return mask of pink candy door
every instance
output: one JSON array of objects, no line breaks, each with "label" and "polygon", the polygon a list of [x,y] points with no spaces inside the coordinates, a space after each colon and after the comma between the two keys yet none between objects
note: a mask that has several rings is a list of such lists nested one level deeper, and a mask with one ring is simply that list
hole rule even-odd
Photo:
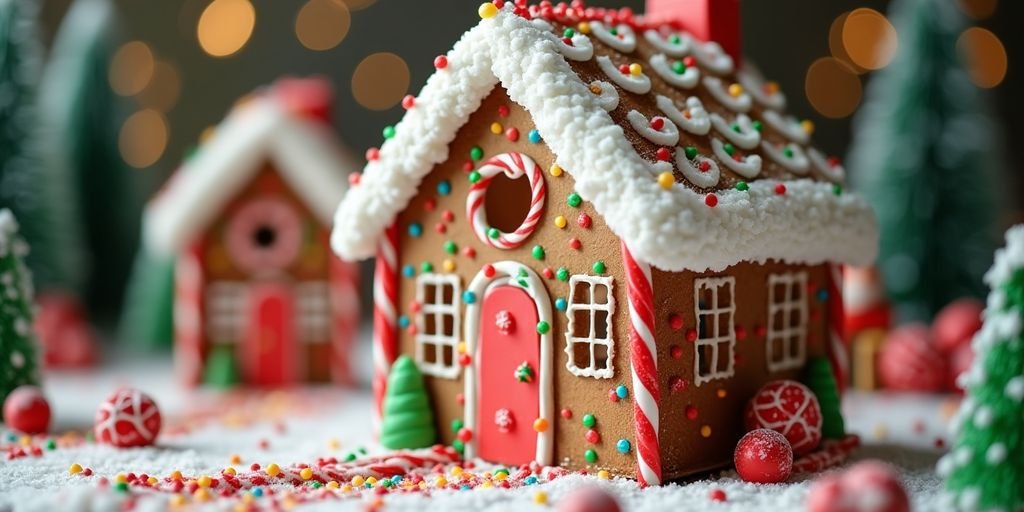
[{"label": "pink candy door", "polygon": [[481,310],[481,321],[478,355],[479,384],[478,388],[477,449],[479,457],[490,462],[512,465],[524,464],[535,460],[537,435],[532,426],[535,419],[539,417],[539,393],[540,341],[537,331],[538,317],[535,304],[526,292],[515,286],[496,286],[486,295]]},{"label": "pink candy door", "polygon": [[283,283],[253,285],[249,292],[248,315],[242,349],[243,371],[245,382],[251,385],[272,387],[291,384],[297,381],[297,362],[298,351],[302,349],[296,342],[294,321],[295,309],[294,298],[291,288]]}]

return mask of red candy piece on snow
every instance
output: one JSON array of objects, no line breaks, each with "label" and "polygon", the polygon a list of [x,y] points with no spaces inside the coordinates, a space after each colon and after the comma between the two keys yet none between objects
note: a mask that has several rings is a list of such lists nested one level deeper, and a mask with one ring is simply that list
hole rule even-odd
[{"label": "red candy piece on snow", "polygon": [[898,475],[889,465],[876,461],[866,461],[858,464],[840,475],[831,474],[818,479],[813,485],[808,497],[806,509],[810,512],[909,512],[910,508],[908,495]]},{"label": "red candy piece on snow", "polygon": [[559,502],[556,508],[557,512],[620,512],[621,508],[615,498],[608,492],[596,487],[588,486],[574,491],[567,495]]},{"label": "red candy piece on snow", "polygon": [[744,481],[754,483],[780,483],[786,481],[792,473],[793,459],[793,451],[789,442],[781,433],[768,429],[758,429],[749,432],[740,439],[734,452],[734,464],[739,475]]},{"label": "red candy piece on snow", "polygon": [[3,404],[3,420],[8,428],[26,434],[32,435],[45,433],[48,429],[51,417],[50,406],[39,387],[28,385],[18,387],[8,395]]},{"label": "red candy piece on snow", "polygon": [[159,410],[152,398],[136,389],[124,388],[117,391],[101,404],[96,414],[94,422],[94,433],[97,441],[119,447],[130,447],[152,445],[160,430],[161,418]]},{"label": "red candy piece on snow", "polygon": [[885,388],[902,391],[935,392],[944,390],[947,380],[947,364],[945,359],[929,341],[929,329],[921,324],[911,324],[895,329],[889,334],[880,351],[877,364],[880,382]]},{"label": "red candy piece on snow", "polygon": [[796,455],[802,455],[813,451],[821,441],[822,416],[817,398],[811,390],[799,382],[788,380],[777,380],[765,384],[748,403],[745,414],[745,425],[748,431],[765,428],[777,431],[786,437]]},{"label": "red candy piece on snow", "polygon": [[952,354],[963,345],[969,345],[973,337],[982,326],[982,313],[984,306],[981,302],[975,299],[966,298],[958,300],[948,305],[939,312],[933,323],[931,332],[933,345],[943,354]]}]

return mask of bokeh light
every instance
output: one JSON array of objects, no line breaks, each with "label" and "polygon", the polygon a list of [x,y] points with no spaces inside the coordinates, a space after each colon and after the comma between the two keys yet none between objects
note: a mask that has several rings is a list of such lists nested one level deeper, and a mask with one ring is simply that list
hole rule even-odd
[{"label": "bokeh light", "polygon": [[810,103],[821,115],[837,119],[847,117],[855,111],[861,100],[863,92],[861,82],[855,71],[845,63],[833,57],[823,57],[812,63],[806,74],[805,85],[805,92]]},{"label": "bokeh light", "polygon": [[119,95],[130,96],[140,93],[152,80],[155,68],[154,55],[150,47],[142,41],[131,41],[121,46],[115,53],[111,61],[108,78],[112,89]]},{"label": "bokeh light", "polygon": [[174,64],[164,61],[157,61],[149,84],[139,93],[139,100],[143,105],[166,113],[173,108],[179,99],[181,88],[181,79],[178,71]]},{"label": "bokeh light", "polygon": [[959,0],[959,4],[966,14],[976,19],[984,19],[990,17],[995,11],[998,4],[998,0]]},{"label": "bokeh light", "polygon": [[1008,63],[1007,54],[1003,44],[995,34],[985,28],[973,27],[964,31],[958,39],[957,44],[958,49],[965,60],[972,81],[980,87],[985,88],[993,88],[1002,83],[1006,75]]},{"label": "bokeh light", "polygon": [[407,92],[410,81],[410,75],[408,66],[402,58],[392,53],[381,52],[369,55],[357,66],[352,79],[352,93],[357,103],[370,110],[385,110],[396,105]]},{"label": "bokeh light", "polygon": [[858,67],[868,70],[875,70],[883,68],[892,62],[898,48],[898,33],[886,17],[876,10],[865,8],[860,8],[848,13],[842,25],[842,46],[850,61]]},{"label": "bokeh light", "polygon": [[302,45],[309,49],[320,51],[328,50],[340,44],[347,34],[350,27],[351,17],[347,6],[339,0],[310,0],[300,9],[295,22],[295,32]]},{"label": "bokeh light", "polygon": [[199,19],[197,27],[197,35],[200,46],[208,54],[215,57],[225,57],[233,54],[241,50],[250,38],[255,24],[255,10],[249,0],[214,0],[203,11]]},{"label": "bokeh light", "polygon": [[119,135],[119,150],[124,161],[131,166],[137,168],[146,168],[156,163],[163,154],[167,146],[169,129],[168,124],[163,114],[154,109],[144,109],[133,114],[124,122]]}]

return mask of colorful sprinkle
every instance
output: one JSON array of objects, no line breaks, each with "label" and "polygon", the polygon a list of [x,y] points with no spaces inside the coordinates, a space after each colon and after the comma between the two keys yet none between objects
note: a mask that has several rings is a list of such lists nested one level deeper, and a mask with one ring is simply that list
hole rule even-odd
[{"label": "colorful sprinkle", "polygon": [[442,267],[445,271],[450,273],[456,271],[456,264],[453,260],[449,259],[445,259],[442,263]]},{"label": "colorful sprinkle", "polygon": [[598,457],[596,451],[592,449],[589,449],[584,452],[584,456],[585,460],[589,463],[593,463],[597,461]]},{"label": "colorful sprinkle", "polygon": [[433,271],[433,264],[426,261],[421,264],[421,272],[428,273]]},{"label": "colorful sprinkle", "polygon": [[566,311],[567,309],[567,302],[565,298],[560,297],[555,300],[555,308],[560,311]]},{"label": "colorful sprinkle", "polygon": [[563,172],[563,169],[557,164],[552,164],[549,169],[549,172],[551,176],[558,177],[562,176]]},{"label": "colorful sprinkle", "polygon": [[564,267],[560,267],[556,272],[556,276],[559,281],[568,281],[569,275],[568,269]]},{"label": "colorful sprinkle", "polygon": [[745,191],[749,190],[749,186],[747,182],[741,180],[736,183],[734,188],[739,191]]},{"label": "colorful sprinkle", "polygon": [[473,161],[479,161],[483,158],[484,154],[483,149],[478,146],[473,146],[470,151],[470,156]]},{"label": "colorful sprinkle", "polygon": [[592,219],[588,214],[584,213],[580,213],[580,214],[577,218],[577,225],[584,229],[589,229],[592,224]]},{"label": "colorful sprinkle", "polygon": [[496,6],[491,2],[487,2],[480,5],[478,9],[478,15],[483,19],[487,19],[492,18],[497,15],[498,10]]},{"label": "colorful sprinkle", "polygon": [[544,432],[548,430],[549,424],[547,420],[543,418],[538,418],[534,420],[533,425],[534,432]]},{"label": "colorful sprinkle", "polygon": [[631,444],[629,440],[625,439],[619,439],[616,444],[616,448],[619,453],[624,454],[628,454],[631,450]]},{"label": "colorful sprinkle", "polygon": [[532,249],[532,255],[534,259],[541,260],[545,260],[545,252],[544,248],[540,245],[535,245]]},{"label": "colorful sprinkle", "polygon": [[451,192],[451,183],[447,180],[443,180],[437,184],[437,191],[439,195],[444,196],[448,196]]},{"label": "colorful sprinkle", "polygon": [[487,232],[488,236],[488,237],[492,239],[496,239],[500,237],[501,233],[497,228],[490,227]]},{"label": "colorful sprinkle", "polygon": [[718,200],[717,195],[713,194],[714,193],[710,193],[705,196],[705,204],[709,207],[714,207],[718,204]]},{"label": "colorful sprinkle", "polygon": [[403,97],[401,104],[406,111],[412,109],[415,105],[415,96],[411,95],[407,95]]},{"label": "colorful sprinkle", "polygon": [[500,122],[493,122],[490,127],[491,132],[496,135],[500,134],[503,132],[504,128]]},{"label": "colorful sprinkle", "polygon": [[604,274],[606,270],[606,264],[601,260],[596,260],[591,269],[597,274]]},{"label": "colorful sprinkle", "polygon": [[567,225],[567,221],[565,217],[560,215],[554,219],[554,223],[556,227],[560,229],[564,229]]},{"label": "colorful sprinkle", "polygon": [[660,187],[666,190],[671,189],[675,182],[675,179],[673,173],[669,171],[666,171],[659,174],[658,179],[658,183]]},{"label": "colorful sprinkle", "polygon": [[474,292],[466,290],[463,294],[463,301],[467,304],[474,304],[476,301],[476,296]]},{"label": "colorful sprinkle", "polygon": [[396,130],[394,126],[389,125],[384,128],[382,134],[383,132],[383,137],[386,139],[391,139],[395,136],[396,132]]},{"label": "colorful sprinkle", "polygon": [[550,330],[550,324],[546,321],[540,321],[537,325],[536,329],[539,334],[547,334]]},{"label": "colorful sprinkle", "polygon": [[619,384],[615,389],[615,394],[621,399],[627,398],[629,394],[628,389],[625,385]]},{"label": "colorful sprinkle", "polygon": [[540,135],[538,130],[534,129],[531,129],[528,134],[528,140],[532,143],[536,144],[542,141],[541,135]]},{"label": "colorful sprinkle", "polygon": [[434,63],[435,68],[439,70],[444,69],[448,66],[448,60],[446,56],[442,55],[435,58]]},{"label": "colorful sprinkle", "polygon": [[445,252],[449,254],[457,254],[457,244],[453,241],[450,240],[445,242],[444,247]]},{"label": "colorful sprinkle", "polygon": [[590,429],[584,435],[584,439],[590,444],[597,444],[600,440],[600,434],[596,430]]},{"label": "colorful sprinkle", "polygon": [[423,232],[422,224],[417,223],[413,223],[408,226],[408,232],[411,237],[417,238],[421,236]]},{"label": "colorful sprinkle", "polygon": [[505,138],[512,142],[517,142],[520,137],[519,129],[513,127],[509,128],[505,131]]},{"label": "colorful sprinkle", "polygon": [[582,202],[582,198],[575,192],[571,192],[567,198],[567,202],[568,206],[575,208],[580,206]]},{"label": "colorful sprinkle", "polygon": [[588,428],[593,428],[596,423],[596,418],[593,414],[587,413],[582,418],[582,425]]}]

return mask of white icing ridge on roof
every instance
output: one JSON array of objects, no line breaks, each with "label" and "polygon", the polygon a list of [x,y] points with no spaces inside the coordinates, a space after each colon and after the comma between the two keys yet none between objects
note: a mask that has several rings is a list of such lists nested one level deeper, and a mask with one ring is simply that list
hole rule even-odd
[{"label": "white icing ridge on roof", "polygon": [[865,266],[874,260],[877,250],[877,224],[867,202],[851,194],[834,195],[831,184],[804,179],[786,182],[786,194],[777,195],[774,180],[753,181],[746,192],[731,190],[719,192],[717,207],[707,207],[704,196],[679,185],[666,190],[659,188],[647,162],[640,157],[617,125],[543,32],[528,21],[509,13],[507,8],[464,34],[448,55],[449,66],[429,77],[414,106],[396,127],[396,135],[382,145],[379,159],[366,165],[360,184],[349,192],[337,208],[331,246],[343,259],[354,260],[373,256],[379,236],[407,206],[426,174],[449,157],[449,144],[497,83],[503,85],[512,100],[529,111],[540,133],[562,167],[574,177],[579,195],[592,203],[613,232],[624,239],[635,256],[663,270],[719,271],[742,261],[759,262],[772,259],[811,264],[833,261]]},{"label": "white icing ridge on roof", "polygon": [[148,204],[144,216],[144,240],[150,248],[162,253],[172,254],[185,247],[220,214],[222,209],[247,185],[269,158],[282,178],[324,224],[330,226],[333,212],[348,187],[346,174],[359,168],[359,162],[344,149],[327,126],[288,111],[270,96],[261,96],[251,99],[234,109],[193,157],[177,171],[161,192]]}]

